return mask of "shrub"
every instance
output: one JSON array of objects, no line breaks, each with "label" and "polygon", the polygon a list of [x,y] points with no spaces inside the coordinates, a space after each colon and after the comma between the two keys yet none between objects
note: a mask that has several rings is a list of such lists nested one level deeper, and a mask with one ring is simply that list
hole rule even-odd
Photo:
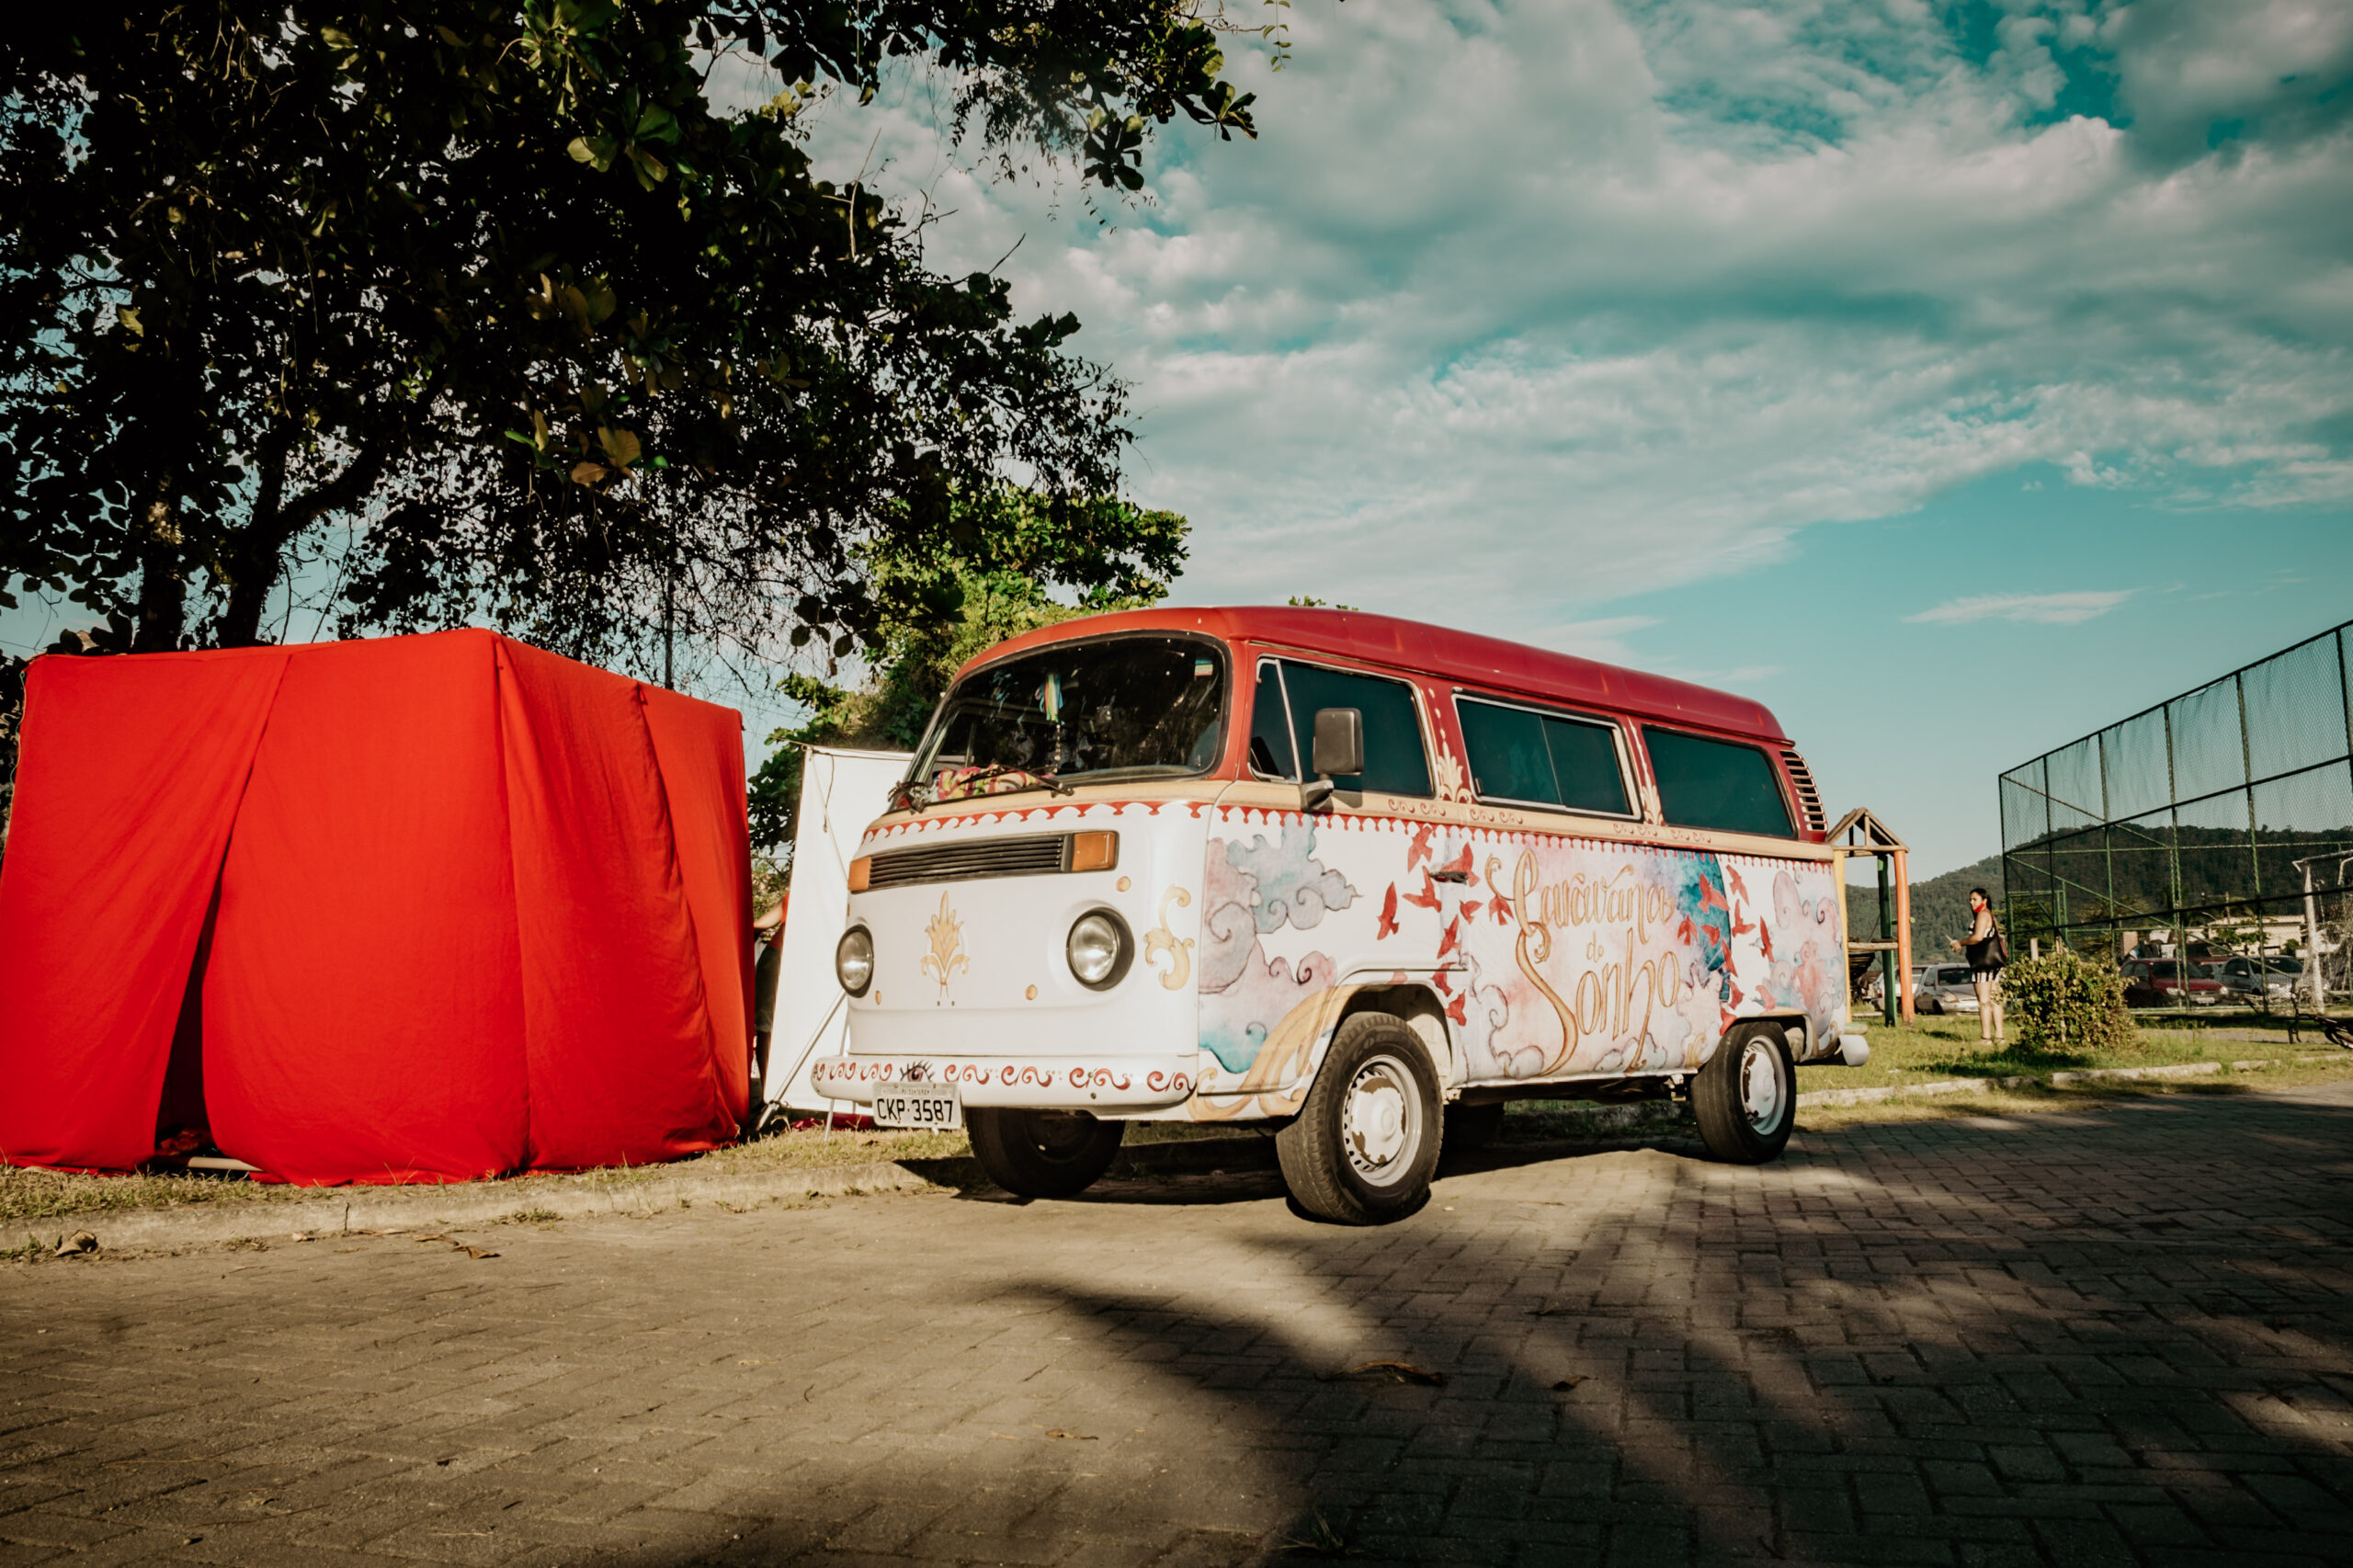
[{"label": "shrub", "polygon": [[2016,960],[2004,970],[2003,987],[2006,1021],[2016,1028],[2020,1043],[2038,1049],[2095,1052],[2135,1046],[2139,1040],[2125,1008],[2122,979],[2115,968],[2057,945],[2043,957]]}]

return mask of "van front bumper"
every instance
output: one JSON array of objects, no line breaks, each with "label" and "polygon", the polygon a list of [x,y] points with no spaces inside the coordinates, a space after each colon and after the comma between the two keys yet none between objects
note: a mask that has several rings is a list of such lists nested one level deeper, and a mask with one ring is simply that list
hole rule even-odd
[{"label": "van front bumper", "polygon": [[914,1082],[936,1082],[957,1085],[964,1105],[1089,1110],[1108,1114],[1154,1109],[1177,1104],[1189,1097],[1198,1085],[1199,1052],[1175,1056],[1117,1055],[1088,1058],[1027,1058],[964,1055],[907,1056],[842,1055],[819,1060],[812,1068],[812,1087],[824,1097],[869,1105],[880,1086]]}]

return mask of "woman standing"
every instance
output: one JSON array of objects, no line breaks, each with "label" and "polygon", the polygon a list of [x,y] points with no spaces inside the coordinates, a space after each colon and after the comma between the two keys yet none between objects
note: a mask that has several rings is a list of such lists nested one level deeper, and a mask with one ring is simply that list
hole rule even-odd
[{"label": "woman standing", "polygon": [[1988,894],[1983,887],[1970,891],[1972,920],[1968,934],[1950,942],[1953,950],[1966,952],[1980,1013],[1981,1044],[1991,1043],[1999,1050],[2005,1043],[2000,977],[2006,957],[2006,944],[1996,924]]}]

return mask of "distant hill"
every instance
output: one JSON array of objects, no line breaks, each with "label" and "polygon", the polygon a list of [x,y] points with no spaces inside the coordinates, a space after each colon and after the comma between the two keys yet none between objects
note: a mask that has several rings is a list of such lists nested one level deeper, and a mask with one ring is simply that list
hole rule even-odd
[{"label": "distant hill", "polygon": [[[1972,887],[1984,887],[1993,897],[1998,913],[2003,892],[2001,857],[1997,853],[1975,863],[1911,885],[1912,953],[1915,963],[1938,960],[1951,956],[1946,942],[1967,929],[1969,924],[1968,893]],[[1876,878],[1867,881],[1851,881],[1847,905],[1856,937],[1866,939],[1877,930]]]}]

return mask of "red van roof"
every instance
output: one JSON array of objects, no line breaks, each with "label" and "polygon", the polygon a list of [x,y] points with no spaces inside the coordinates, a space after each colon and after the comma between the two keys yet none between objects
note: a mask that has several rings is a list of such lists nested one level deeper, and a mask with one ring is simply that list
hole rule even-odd
[{"label": "red van roof", "polygon": [[1786,744],[1787,737],[1772,713],[1758,702],[1687,682],[1469,632],[1361,611],[1279,606],[1145,609],[1085,618],[1025,633],[972,660],[959,674],[1007,654],[1074,637],[1135,631],[1192,631],[1219,638],[1337,655],[1490,689],[1601,708],[1639,717],[1689,724]]}]

